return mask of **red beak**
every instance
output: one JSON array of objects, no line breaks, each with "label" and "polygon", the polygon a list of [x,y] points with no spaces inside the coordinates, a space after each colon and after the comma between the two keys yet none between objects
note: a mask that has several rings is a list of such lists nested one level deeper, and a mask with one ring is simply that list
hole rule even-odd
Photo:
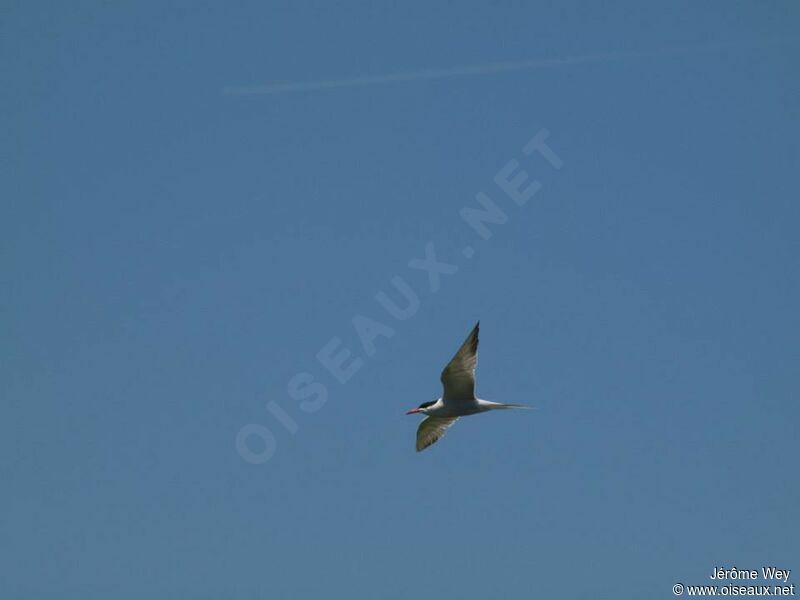
[{"label": "red beak", "polygon": [[413,414],[421,412],[422,411],[418,408],[415,408],[410,410],[405,413],[407,415]]}]

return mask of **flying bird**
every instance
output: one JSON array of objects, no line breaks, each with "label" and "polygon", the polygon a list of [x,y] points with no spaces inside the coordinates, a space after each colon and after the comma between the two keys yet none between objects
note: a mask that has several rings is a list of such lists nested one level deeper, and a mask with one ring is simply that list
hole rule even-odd
[{"label": "flying bird", "polygon": [[409,410],[406,414],[422,413],[427,416],[420,424],[417,431],[416,450],[421,451],[438,441],[459,417],[466,416],[497,409],[524,408],[532,408],[524,405],[499,403],[477,398],[475,394],[475,372],[477,361],[479,326],[478,322],[453,358],[442,371],[441,380],[443,387],[443,396],[437,400],[423,403],[416,408]]}]

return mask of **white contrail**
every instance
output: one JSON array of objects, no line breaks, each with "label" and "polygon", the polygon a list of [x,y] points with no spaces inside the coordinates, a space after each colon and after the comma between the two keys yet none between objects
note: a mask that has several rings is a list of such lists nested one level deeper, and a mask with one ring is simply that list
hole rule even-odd
[{"label": "white contrail", "polygon": [[410,72],[329,80],[241,86],[230,86],[222,89],[222,95],[265,95],[304,92],[338,88],[367,86],[403,82],[440,79],[463,76],[482,75],[572,65],[613,62],[630,59],[676,55],[691,53],[716,51],[728,48],[754,45],[758,46],[786,40],[761,40],[759,41],[710,44],[631,53],[610,53],[556,58],[532,59],[510,62],[501,62],[467,66],[427,69]]}]

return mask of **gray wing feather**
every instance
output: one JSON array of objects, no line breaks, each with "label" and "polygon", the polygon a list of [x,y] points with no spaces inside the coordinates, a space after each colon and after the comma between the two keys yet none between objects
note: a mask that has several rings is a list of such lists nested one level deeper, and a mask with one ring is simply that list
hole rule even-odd
[{"label": "gray wing feather", "polygon": [[444,388],[443,401],[473,400],[475,396],[475,371],[477,364],[477,359],[479,328],[479,323],[477,323],[459,350],[442,372],[441,379]]},{"label": "gray wing feather", "polygon": [[419,452],[430,446],[443,437],[447,430],[459,417],[435,417],[429,416],[421,422],[417,430],[416,449]]}]

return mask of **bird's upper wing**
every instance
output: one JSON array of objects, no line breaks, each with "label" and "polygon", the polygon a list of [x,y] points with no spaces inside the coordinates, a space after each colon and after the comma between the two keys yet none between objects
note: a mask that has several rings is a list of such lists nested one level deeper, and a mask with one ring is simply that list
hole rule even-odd
[{"label": "bird's upper wing", "polygon": [[421,422],[417,430],[416,449],[418,452],[423,450],[436,442],[444,435],[447,430],[459,417],[437,417],[429,416]]},{"label": "bird's upper wing", "polygon": [[474,398],[475,388],[475,371],[477,363],[477,358],[479,327],[479,323],[477,323],[459,350],[442,372],[441,379],[444,388],[443,399],[445,403],[449,401],[470,400]]}]

